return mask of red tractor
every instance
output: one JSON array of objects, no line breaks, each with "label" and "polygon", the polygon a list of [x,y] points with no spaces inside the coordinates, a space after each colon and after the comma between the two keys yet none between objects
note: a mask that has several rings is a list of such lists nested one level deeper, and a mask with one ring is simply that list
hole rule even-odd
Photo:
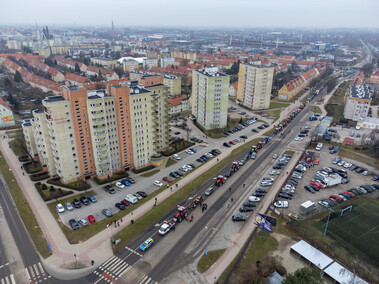
[{"label": "red tractor", "polygon": [[238,171],[239,167],[240,167],[239,162],[233,162],[232,165],[232,172],[234,172]]},{"label": "red tractor", "polygon": [[177,208],[178,212],[177,212],[172,220],[176,223],[176,222],[180,222],[184,219],[186,219],[188,215],[187,211],[185,207],[180,205],[177,205]]},{"label": "red tractor", "polygon": [[215,185],[220,186],[224,183],[225,180],[224,176],[220,175],[219,175],[216,180]]}]

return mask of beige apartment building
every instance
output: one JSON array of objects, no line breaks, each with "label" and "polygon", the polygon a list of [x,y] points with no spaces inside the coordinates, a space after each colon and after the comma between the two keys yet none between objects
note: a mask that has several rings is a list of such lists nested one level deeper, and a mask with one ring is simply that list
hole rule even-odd
[{"label": "beige apartment building", "polygon": [[223,73],[219,72],[217,67],[206,67],[206,68],[193,71],[192,83],[193,81],[191,101],[192,113],[196,118],[197,123],[206,130],[225,128],[227,125],[228,94],[229,90],[230,77]]},{"label": "beige apartment building", "polygon": [[163,162],[159,151],[167,149],[169,140],[167,107],[167,87],[163,85],[154,87],[150,90],[135,82],[125,82],[115,86],[108,85],[107,89],[90,91],[76,86],[63,88],[62,95],[49,97],[43,100],[44,111],[33,111],[33,119],[23,121],[23,127],[24,135],[29,152],[35,159],[39,159],[45,170],[49,171],[52,175],[57,174],[66,182],[97,176],[101,178],[107,177],[117,171],[143,167],[152,164],[159,164]]},{"label": "beige apartment building", "polygon": [[181,95],[181,77],[174,76],[170,75],[163,75],[163,83],[169,88],[169,92],[170,96],[174,96]]},{"label": "beige apartment building", "polygon": [[238,84],[237,99],[245,106],[253,110],[269,109],[273,77],[274,71],[274,67],[268,67],[257,65],[252,64],[254,63],[240,63],[238,78]]}]

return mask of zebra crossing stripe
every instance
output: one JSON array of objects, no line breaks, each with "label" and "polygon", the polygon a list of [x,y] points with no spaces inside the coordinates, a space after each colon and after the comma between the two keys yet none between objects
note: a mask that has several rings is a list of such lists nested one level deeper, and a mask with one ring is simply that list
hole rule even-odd
[{"label": "zebra crossing stripe", "polygon": [[43,267],[41,263],[39,261],[38,266],[42,274],[44,274],[45,273]]},{"label": "zebra crossing stripe", "polygon": [[122,259],[118,258],[118,260],[114,263],[113,264],[113,265],[107,268],[105,268],[109,271],[110,271],[114,268],[118,266],[121,261],[122,263]]},{"label": "zebra crossing stripe", "polygon": [[36,277],[38,277],[40,273],[36,264],[34,264],[33,267],[36,274]]},{"label": "zebra crossing stripe", "polygon": [[16,282],[13,274],[10,275],[11,282],[12,284],[16,284]]},{"label": "zebra crossing stripe", "polygon": [[114,272],[115,275],[118,275],[119,271],[120,272],[128,266],[130,264],[125,263],[122,265],[116,270]]},{"label": "zebra crossing stripe", "polygon": [[113,260],[108,263],[104,264],[99,267],[102,271],[103,270],[109,265],[111,265],[111,263],[112,263],[118,259],[118,258],[114,256],[112,259]]},{"label": "zebra crossing stripe", "polygon": [[29,271],[33,279],[35,278],[35,276],[32,266],[29,266]]},{"label": "zebra crossing stripe", "polygon": [[108,259],[105,263],[102,264],[102,266],[106,266],[108,263],[118,257],[114,256],[112,256],[112,257]]}]

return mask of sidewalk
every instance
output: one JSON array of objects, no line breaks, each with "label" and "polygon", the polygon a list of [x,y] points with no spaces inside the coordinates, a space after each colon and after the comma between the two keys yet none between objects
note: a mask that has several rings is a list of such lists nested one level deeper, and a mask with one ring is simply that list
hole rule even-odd
[{"label": "sidewalk", "polygon": [[[239,253],[252,233],[258,229],[254,224],[256,219],[251,217],[242,228],[230,241],[228,246],[225,251],[219,259],[212,265],[210,269],[203,273],[203,276],[207,279],[208,283],[213,283],[217,280]],[[295,153],[287,165],[282,172],[275,181],[268,193],[263,200],[257,208],[256,212],[265,213],[268,209],[274,198],[276,194],[288,176],[286,173],[288,171],[294,167],[303,153],[295,152]]]},{"label": "sidewalk", "polygon": [[[28,202],[47,241],[52,246],[53,255],[46,259],[45,263],[48,262],[55,271],[59,271],[59,279],[64,279],[64,273],[67,279],[72,279],[73,270],[67,269],[75,263],[74,253],[78,256],[80,262],[87,266],[91,266],[91,260],[95,261],[94,269],[113,254],[110,242],[111,234],[111,228],[106,228],[86,241],[79,244],[70,244],[61,230],[57,222],[46,205],[42,200],[29,177],[22,175],[21,164],[18,159],[8,145],[9,139],[0,139],[0,148],[15,178]],[[113,228],[113,233],[115,234],[127,227],[132,219],[137,220],[152,208],[154,202],[154,198],[134,210],[133,215],[129,214],[123,217],[123,221],[118,228]],[[195,171],[189,174],[177,182],[179,188],[173,187],[172,193],[169,188],[156,196],[158,200],[158,204],[177,192],[183,186],[192,181],[199,173]],[[300,105],[299,101],[282,111],[278,122],[284,119],[295,108]],[[218,163],[215,158],[201,166],[202,173],[206,171]],[[222,160],[231,154],[233,148],[228,148],[223,151],[217,160]],[[257,133],[246,139],[245,143],[263,135]],[[272,124],[266,131],[269,130],[275,126]],[[87,269],[89,274],[92,271]]]}]

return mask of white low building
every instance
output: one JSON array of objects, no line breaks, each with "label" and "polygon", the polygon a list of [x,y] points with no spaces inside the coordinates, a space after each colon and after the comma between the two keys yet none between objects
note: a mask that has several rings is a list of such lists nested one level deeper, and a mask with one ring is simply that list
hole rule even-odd
[{"label": "white low building", "polygon": [[379,129],[379,118],[366,117],[364,118],[360,118],[357,123],[357,127],[358,126],[362,128],[371,129]]},{"label": "white low building", "polygon": [[4,127],[13,126],[15,125],[15,121],[14,118],[13,113],[9,106],[0,98],[0,127]]}]

